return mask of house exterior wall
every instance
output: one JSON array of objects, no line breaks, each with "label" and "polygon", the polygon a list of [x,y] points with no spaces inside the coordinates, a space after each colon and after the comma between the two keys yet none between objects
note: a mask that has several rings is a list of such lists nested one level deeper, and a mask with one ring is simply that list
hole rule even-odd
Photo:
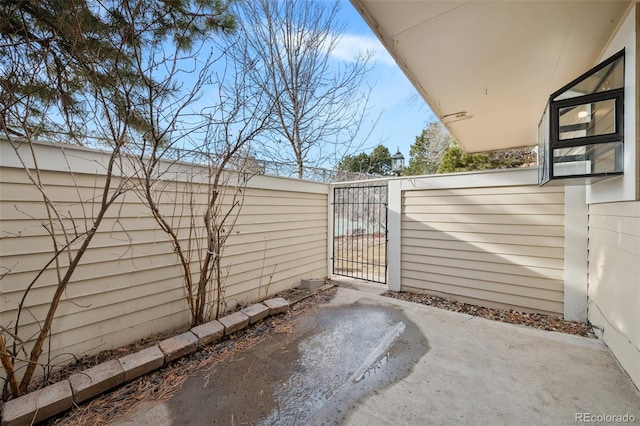
[{"label": "house exterior wall", "polygon": [[631,5],[624,19],[604,51],[595,65],[625,48],[625,66],[624,135],[624,175],[619,177],[605,180],[587,186],[587,202],[592,203],[626,201],[636,200],[640,189],[640,169],[639,164],[640,142],[636,127],[636,117],[638,105],[637,90],[637,48],[636,43],[638,27],[636,10],[640,6],[636,3]]},{"label": "house exterior wall", "polygon": [[535,169],[487,173],[463,174],[440,181],[426,179],[403,182],[401,217],[402,223],[401,244],[400,289],[407,291],[422,291],[488,306],[563,315],[564,263],[564,206],[565,196],[563,187],[537,188]]},{"label": "house exterior wall", "polygon": [[[138,195],[132,190],[125,193],[110,210],[72,279],[59,306],[51,335],[51,357],[71,352],[77,356],[125,345],[144,337],[185,327],[190,319],[184,293],[181,268],[166,235],[159,228]],[[224,253],[223,268],[227,273],[224,285],[226,308],[267,298],[279,291],[297,286],[302,278],[325,276],[327,267],[327,185],[265,176],[253,176],[244,191],[243,206]],[[27,179],[25,171],[17,166],[15,155],[6,142],[0,140],[0,220],[2,281],[2,297],[0,301],[0,325],[10,328],[15,325],[16,310],[25,289],[52,256],[52,244],[42,223],[46,223],[46,212],[41,196]],[[81,199],[87,215],[95,214],[96,208],[89,200],[95,199],[104,178],[99,171],[105,156],[99,152],[70,147],[65,148],[63,162],[60,146],[42,144],[36,147],[48,193],[65,214],[72,212],[80,229],[84,226]],[[185,238],[187,234],[188,194],[195,194],[194,208],[202,210],[207,185],[167,181],[161,207]],[[55,270],[49,266],[29,293],[20,320],[20,336],[31,336],[39,329],[35,319],[43,320],[56,283]],[[68,363],[70,356],[59,356],[54,363]],[[188,165],[192,173],[198,173],[198,166]],[[61,263],[67,264],[66,257],[60,256]],[[195,260],[191,267],[198,269]]]},{"label": "house exterior wall", "polygon": [[593,204],[589,205],[589,319],[636,385],[640,387],[640,201],[615,203]]},{"label": "house exterior wall", "polygon": [[617,51],[625,48],[625,149],[624,176],[603,181],[587,187],[587,200],[589,212],[588,243],[588,295],[589,299],[588,318],[635,384],[640,389],[640,284],[640,200],[640,159],[640,92],[638,86],[640,82],[640,59],[637,52],[637,47],[640,40],[640,4],[634,2],[624,20],[611,39],[602,56],[604,58]]}]

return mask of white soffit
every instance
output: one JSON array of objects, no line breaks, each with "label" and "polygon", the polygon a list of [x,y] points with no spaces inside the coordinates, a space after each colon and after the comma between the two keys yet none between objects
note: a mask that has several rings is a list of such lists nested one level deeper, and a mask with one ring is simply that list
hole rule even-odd
[{"label": "white soffit", "polygon": [[477,152],[537,144],[537,128],[549,95],[594,66],[632,0],[533,1],[529,0],[494,1],[482,0],[466,1],[398,0],[350,0],[408,76],[435,113],[467,152]]}]

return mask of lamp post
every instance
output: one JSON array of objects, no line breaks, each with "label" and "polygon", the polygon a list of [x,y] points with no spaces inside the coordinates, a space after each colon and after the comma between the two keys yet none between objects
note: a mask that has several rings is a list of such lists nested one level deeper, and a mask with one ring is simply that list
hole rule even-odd
[{"label": "lamp post", "polygon": [[398,146],[398,150],[391,158],[392,162],[391,167],[392,171],[396,176],[400,176],[401,174],[404,169],[404,157],[399,150]]}]

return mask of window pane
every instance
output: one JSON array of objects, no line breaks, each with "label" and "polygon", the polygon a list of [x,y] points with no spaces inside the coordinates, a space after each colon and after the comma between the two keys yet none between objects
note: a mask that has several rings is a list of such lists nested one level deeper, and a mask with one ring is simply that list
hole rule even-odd
[{"label": "window pane", "polygon": [[624,58],[620,57],[615,61],[596,72],[588,76],[581,80],[573,86],[560,94],[552,100],[556,101],[606,91],[624,87]]},{"label": "window pane", "polygon": [[539,143],[538,148],[538,170],[539,174],[538,179],[539,184],[544,184],[550,180],[550,167],[549,163],[550,159],[549,150],[550,152],[549,133],[549,109],[548,105],[545,109],[543,116],[538,127],[538,139]]},{"label": "window pane", "polygon": [[618,173],[623,171],[623,142],[601,143],[600,144],[558,149],[553,149],[553,171],[554,177],[578,175],[585,175],[611,173]]},{"label": "window pane", "polygon": [[559,109],[559,140],[565,140],[607,134],[612,134],[616,132],[615,123],[615,99],[607,100],[563,108]]}]

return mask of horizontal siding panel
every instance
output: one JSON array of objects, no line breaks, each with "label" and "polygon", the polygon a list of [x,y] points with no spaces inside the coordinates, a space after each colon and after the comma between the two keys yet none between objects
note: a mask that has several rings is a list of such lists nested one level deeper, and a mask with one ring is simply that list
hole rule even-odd
[{"label": "horizontal siding panel", "polygon": [[[292,263],[280,263],[271,268],[259,269],[241,272],[236,274],[232,274],[226,278],[224,287],[226,292],[236,294],[246,291],[252,288],[260,288],[267,289],[271,278],[271,285],[278,282],[294,279],[294,286],[299,286],[301,277],[298,275],[304,270],[309,270],[303,266],[312,266],[322,260],[324,254],[315,254],[299,260],[297,265],[293,266]],[[320,269],[325,272],[319,276],[310,274],[310,276],[322,278],[326,275],[326,270]]]},{"label": "horizontal siding panel", "polygon": [[[302,207],[292,208],[270,208],[262,212],[262,208],[258,206],[253,206],[242,209],[243,220],[248,223],[275,223],[282,222],[285,217],[297,221],[325,219],[327,214],[323,209]],[[4,220],[22,220],[26,218],[30,218],[35,221],[48,222],[46,211],[43,206],[42,201],[16,204],[0,203],[0,214]],[[112,218],[117,216],[118,212],[122,212],[124,217],[134,218],[150,216],[149,210],[143,209],[131,211],[129,205],[116,203],[112,209],[108,211],[107,216]],[[79,203],[58,203],[57,208],[64,213],[64,217],[84,218],[83,206]],[[163,208],[163,214],[168,215],[173,214],[173,209]],[[179,215],[185,215],[189,212],[175,212]],[[176,217],[175,223],[179,223]],[[226,213],[227,209],[222,211]]]},{"label": "horizontal siding panel", "polygon": [[296,253],[292,253],[271,258],[263,264],[256,262],[249,265],[244,265],[232,268],[229,274],[224,281],[229,285],[234,285],[241,282],[251,281],[261,277],[267,277],[273,270],[277,271],[284,271],[288,269],[292,263],[297,263],[311,265],[320,262],[326,258],[326,251],[318,248],[302,255]]},{"label": "horizontal siding panel", "polygon": [[454,296],[469,297],[477,299],[490,301],[506,305],[512,305],[524,307],[535,310],[538,309],[562,314],[562,297],[558,297],[557,300],[547,300],[536,297],[497,292],[490,289],[484,289],[484,283],[476,280],[465,280],[454,277],[431,275],[427,281],[422,278],[410,277],[403,277],[403,284],[410,287],[450,294]]},{"label": "horizontal siding panel", "polygon": [[[110,258],[114,256],[121,258],[133,252],[143,255],[156,253],[167,249],[163,244],[170,244],[168,235],[158,229],[143,229],[131,224],[132,231],[118,229],[113,231],[99,232],[90,244],[92,249],[82,263],[90,263],[96,257],[101,260],[106,255]],[[289,222],[287,227],[283,226],[278,226],[273,230],[263,224],[254,227],[255,233],[248,226],[238,225],[234,228],[229,245],[268,240],[284,239],[295,236],[314,236],[326,239],[326,220],[312,223],[315,226],[305,226],[304,222]],[[51,238],[42,232],[43,228],[39,226],[40,235],[34,236],[27,236],[21,233],[19,237],[8,237],[4,239],[3,256],[20,256],[30,254],[45,254],[48,259],[52,252]],[[186,237],[189,231],[187,227],[178,228],[179,235]],[[204,234],[205,230],[200,228],[199,233]],[[103,249],[111,249],[109,254]]]},{"label": "horizontal siding panel", "polygon": [[555,302],[544,302],[538,305],[542,307],[533,308],[516,304],[494,302],[496,301],[489,299],[478,298],[467,296],[463,296],[439,291],[432,289],[427,290],[417,287],[412,287],[408,285],[402,285],[402,291],[430,294],[463,302],[485,307],[501,309],[512,309],[516,311],[524,312],[541,313],[556,316],[560,315],[558,309],[562,309],[562,305]]},{"label": "horizontal siding panel", "polygon": [[564,278],[564,271],[560,269],[533,267],[515,263],[503,263],[484,261],[479,261],[461,258],[457,259],[449,257],[427,257],[420,255],[408,254],[403,257],[403,261],[419,264],[445,266],[450,268],[465,269],[483,272],[484,271],[517,276],[521,278],[521,283],[532,282],[537,286],[545,288],[561,289],[563,284],[557,284],[562,282]]},{"label": "horizontal siding panel", "polygon": [[545,215],[541,214],[515,215],[510,215],[497,213],[493,214],[474,215],[470,214],[430,214],[412,213],[410,214],[403,214],[403,222],[412,221],[424,223],[437,222],[460,223],[487,224],[503,224],[533,226],[538,225],[551,226],[564,226],[564,215]]},{"label": "horizontal siding panel", "polygon": [[[600,240],[591,237],[589,241],[589,247],[590,257],[589,266],[590,272],[598,274],[598,270],[606,268],[609,277],[614,271],[617,276],[620,272],[617,270],[621,269],[635,275],[640,275],[640,262],[637,261],[640,250],[633,252],[631,248],[623,246],[617,246],[610,241]],[[594,234],[590,230],[590,235]],[[611,240],[616,240],[612,236]]]},{"label": "horizontal siding panel", "polygon": [[526,186],[503,186],[468,188],[441,189],[421,190],[405,191],[403,195],[406,198],[433,197],[438,197],[449,196],[453,197],[476,196],[492,196],[502,194],[508,194],[523,195],[530,194],[537,197],[555,193],[564,194],[564,188],[560,187],[539,187],[536,185],[528,185]]},{"label": "horizontal siding panel", "polygon": [[629,373],[636,373],[634,379],[636,383],[640,383],[640,304],[640,230],[637,224],[640,219],[640,201],[632,201],[604,204],[590,204],[589,209],[589,257],[588,270],[589,322],[602,331],[604,340]]},{"label": "horizontal siding panel", "polygon": [[564,225],[551,226],[543,225],[534,225],[530,226],[503,224],[490,224],[462,223],[440,222],[429,222],[428,224],[409,220],[403,221],[403,230],[432,230],[445,233],[460,232],[483,234],[501,234],[527,236],[558,236],[562,237],[564,233]]},{"label": "horizontal siding panel", "polygon": [[590,240],[596,241],[600,244],[603,244],[616,249],[621,252],[626,252],[627,255],[633,257],[640,253],[640,237],[619,232],[595,228],[589,228],[589,236]]},{"label": "horizontal siding panel", "polygon": [[[176,267],[174,268],[160,268],[156,271],[152,270],[140,272],[140,276],[132,279],[126,274],[82,281],[75,281],[68,284],[65,296],[60,302],[65,308],[60,310],[61,314],[79,311],[85,311],[90,307],[96,307],[111,303],[118,304],[110,301],[115,299],[124,300],[128,297],[138,297],[143,298],[151,294],[164,294],[178,289],[182,290],[183,281],[181,271]],[[26,300],[31,311],[35,309],[45,309],[48,305],[55,290],[55,285],[44,287],[39,287],[32,290]],[[12,291],[6,293],[4,299],[7,309],[14,309],[22,296],[22,292]]]},{"label": "horizontal siding panel", "polygon": [[631,236],[640,237],[640,217],[627,217],[623,216],[611,217],[596,215],[589,215],[589,223],[590,229],[599,229],[618,233]]},{"label": "horizontal siding panel", "polygon": [[[64,360],[65,355],[70,353],[82,355],[90,355],[112,347],[118,348],[151,336],[170,333],[177,331],[183,331],[189,320],[187,313],[183,311],[171,314],[154,309],[132,313],[136,316],[123,316],[121,323],[123,328],[116,328],[106,329],[98,325],[92,326],[92,329],[73,330],[59,335],[65,340],[58,340],[56,346],[68,348],[66,352],[57,355]],[[143,321],[138,321],[139,317]]]},{"label": "horizontal siding panel", "polygon": [[544,204],[536,205],[526,204],[504,205],[469,205],[427,204],[423,205],[405,204],[405,207],[402,212],[407,215],[418,214],[451,214],[474,215],[493,215],[497,214],[506,215],[527,215],[531,214],[538,215],[563,215],[563,204]]},{"label": "horizontal siding panel", "polygon": [[[130,329],[148,323],[150,318],[157,320],[166,321],[176,316],[180,317],[183,321],[188,319],[184,305],[181,301],[173,301],[175,302],[165,303],[145,309],[127,311],[108,322],[109,327],[105,327],[105,323],[108,319],[100,321],[95,321],[80,323],[72,328],[59,331],[53,335],[52,343],[59,347],[70,347],[74,345],[81,347],[89,347],[102,343],[104,351],[104,346],[110,345],[110,341],[106,340],[103,336],[117,331],[128,333]],[[184,328],[186,323],[182,322],[181,324],[171,324],[163,330],[158,330],[158,332],[164,332],[178,328]],[[109,329],[115,330],[109,333]],[[71,321],[70,322],[76,323],[79,321]]]},{"label": "horizontal siding panel", "polygon": [[[518,287],[517,290],[511,285],[478,279],[469,279],[465,277],[455,276],[451,276],[447,274],[427,273],[423,273],[419,271],[408,270],[403,276],[403,281],[405,280],[409,283],[415,283],[419,280],[424,283],[423,286],[430,287],[437,283],[439,285],[448,285],[459,288],[455,294],[464,295],[475,297],[482,293],[487,300],[492,299],[487,295],[494,294],[495,302],[509,303],[513,303],[516,298],[522,299],[517,304],[531,307],[540,301],[563,302],[563,295],[562,291],[543,290],[527,287]],[[534,299],[527,304],[522,301],[528,299]],[[440,286],[439,291],[444,291]]]},{"label": "horizontal siding panel", "polygon": [[534,246],[524,246],[521,244],[507,244],[495,243],[491,241],[475,241],[475,242],[459,240],[420,239],[421,235],[405,236],[403,232],[402,239],[402,244],[406,246],[435,248],[436,249],[467,251],[473,251],[495,255],[508,254],[506,255],[528,256],[548,258],[562,258],[564,251],[562,248],[557,248]]},{"label": "horizontal siding panel", "polygon": [[435,257],[451,258],[463,262],[469,260],[480,262],[500,263],[510,265],[517,265],[525,267],[547,268],[552,269],[562,270],[564,262],[562,259],[544,258],[529,256],[519,256],[516,254],[507,254],[497,255],[493,253],[466,250],[464,251],[456,251],[436,249],[427,247],[411,246],[403,246],[402,253],[408,255],[415,254],[424,258]]},{"label": "horizontal siding panel", "polygon": [[[106,336],[113,336],[116,346],[131,342],[121,336],[143,336],[175,329],[188,321],[181,269],[167,235],[159,229],[148,208],[132,190],[119,198],[109,211],[68,286],[54,322],[52,338],[52,356],[66,351],[87,352],[112,348],[114,343]],[[317,190],[320,185],[310,188],[314,193],[301,191],[306,185],[287,181],[281,186],[292,190],[258,188],[262,181],[271,188],[278,184],[278,179],[259,179],[237,199],[244,204],[225,250],[223,264],[226,271],[225,292],[228,307],[251,302],[269,292],[298,286],[302,277],[326,276],[327,254],[328,195]],[[0,234],[2,238],[2,266],[11,271],[2,279],[1,320],[3,325],[11,324],[25,287],[52,257],[52,243],[43,225],[48,226],[47,213],[40,193],[35,189],[21,169],[3,168],[0,186]],[[96,203],[104,177],[91,174],[42,171],[42,178],[49,194],[62,212],[64,226],[81,232],[92,223],[83,221],[85,214],[91,219],[98,207]],[[196,212],[203,213],[207,197],[207,186],[200,184],[175,183],[167,181],[157,193],[161,210],[177,231],[186,249],[190,209],[181,204],[193,200]],[[21,316],[25,334],[34,333],[38,326],[33,316],[40,319],[44,317],[57,280],[55,271],[51,267],[43,273],[25,301],[31,315]],[[228,212],[235,188],[228,188],[220,212]],[[198,229],[194,247],[203,246],[204,229]],[[199,264],[192,262],[193,277],[197,278]],[[65,255],[59,257],[63,267],[68,261]],[[192,198],[188,191],[195,191]]]},{"label": "horizontal siding panel", "polygon": [[524,276],[520,274],[510,274],[502,272],[484,270],[479,268],[473,269],[466,269],[475,265],[463,261],[454,269],[446,265],[439,265],[431,263],[419,263],[407,261],[403,261],[402,264],[403,271],[406,271],[406,276],[410,276],[417,273],[424,273],[426,276],[431,274],[442,275],[448,275],[473,280],[477,280],[487,282],[498,285],[505,284],[500,291],[505,293],[522,294],[529,293],[532,298],[536,290],[542,290],[562,293],[563,289],[563,283],[561,280],[539,279]]},{"label": "horizontal siding panel", "polygon": [[[60,333],[68,331],[82,325],[112,321],[117,322],[122,315],[141,310],[155,308],[170,313],[166,306],[168,304],[178,303],[182,310],[186,309],[186,303],[184,299],[184,291],[181,286],[176,286],[175,280],[169,289],[165,290],[163,285],[160,289],[155,290],[152,283],[147,285],[148,294],[139,294],[136,289],[128,288],[101,293],[99,297],[91,296],[85,296],[74,299],[68,298],[61,300],[54,323],[53,332]],[[40,318],[44,317],[48,309],[48,303],[30,306],[29,310],[33,315],[24,315],[21,320],[22,325],[35,325],[39,327],[33,317]]]},{"label": "horizontal siding panel", "polygon": [[640,218],[640,203],[636,202],[621,202],[619,203],[613,203],[591,204],[589,206],[589,216],[605,216],[613,220],[618,217]]},{"label": "horizontal siding panel", "polygon": [[532,186],[520,186],[408,191],[403,194],[401,247],[402,253],[401,286],[452,295],[457,298],[466,298],[505,307],[519,306],[526,310],[563,313],[564,261],[564,188],[540,188]]},{"label": "horizontal siding panel", "polygon": [[[74,274],[74,282],[84,282],[100,277],[111,277],[116,278],[122,274],[127,275],[132,269],[140,273],[147,271],[157,271],[166,274],[165,268],[172,268],[176,277],[181,277],[177,257],[167,242],[163,244],[150,244],[140,247],[136,246],[128,247],[114,247],[121,252],[114,252],[114,248],[94,248],[88,252]],[[231,242],[225,249],[223,262],[233,264],[254,262],[258,264],[270,264],[270,258],[298,253],[305,255],[299,251],[320,249],[326,251],[326,235],[323,228],[322,233],[317,233],[314,239],[312,234],[294,238],[268,240],[265,253],[265,241],[253,243]],[[30,255],[16,256],[15,265],[12,265],[13,275],[12,283],[21,288],[20,282],[26,282],[31,280],[35,274],[28,269],[29,265],[44,265],[52,256],[48,253],[38,255]],[[54,270],[48,270],[42,276],[39,282],[48,282],[52,283],[56,281]],[[2,291],[9,292],[16,291],[15,287],[6,283]],[[11,264],[13,257],[2,257],[7,264]],[[129,250],[136,249],[136,255],[130,254]],[[291,255],[286,258],[291,260]],[[194,263],[193,267],[198,268]]]},{"label": "horizontal siding panel", "polygon": [[[557,236],[517,235],[471,232],[443,232],[435,229],[431,230],[427,228],[419,230],[402,230],[402,238],[415,238],[423,240],[434,240],[459,241],[469,243],[488,243],[514,245],[522,245],[524,239],[526,239],[526,244],[530,246],[552,247],[562,249],[564,245],[564,239],[563,235]],[[553,255],[554,257],[563,252],[558,253]]]}]

